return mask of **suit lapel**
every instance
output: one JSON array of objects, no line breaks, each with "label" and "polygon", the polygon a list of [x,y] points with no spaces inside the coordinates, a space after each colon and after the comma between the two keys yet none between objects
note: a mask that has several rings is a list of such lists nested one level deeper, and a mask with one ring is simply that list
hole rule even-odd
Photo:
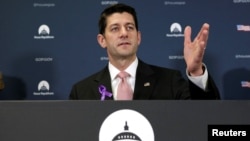
[{"label": "suit lapel", "polygon": [[[96,88],[97,86],[96,97],[100,99],[101,99],[101,95],[102,96],[98,89],[101,85],[105,87],[108,92],[112,93],[111,83],[111,79],[109,71],[107,66],[99,73],[98,73],[94,81],[95,81],[97,85]],[[113,96],[111,97],[106,96],[105,99],[106,100],[113,100]]]},{"label": "suit lapel", "polygon": [[156,80],[154,76],[154,72],[150,67],[150,66],[139,60],[138,66],[136,74],[136,78],[134,94],[134,99],[150,99],[152,94],[153,94],[153,90],[155,83]]}]

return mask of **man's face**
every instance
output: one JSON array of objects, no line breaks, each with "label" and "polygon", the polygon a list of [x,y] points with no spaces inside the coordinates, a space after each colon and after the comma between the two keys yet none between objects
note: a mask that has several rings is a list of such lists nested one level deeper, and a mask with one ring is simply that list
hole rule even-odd
[{"label": "man's face", "polygon": [[128,13],[124,12],[122,13],[115,13],[107,17],[107,25],[105,29],[105,33],[102,35],[98,34],[98,41],[99,43],[103,48],[107,48],[108,56],[114,59],[121,58],[134,57],[136,56],[136,52],[140,43],[141,39],[141,37],[140,32],[138,32],[135,26],[134,20],[132,15]]}]

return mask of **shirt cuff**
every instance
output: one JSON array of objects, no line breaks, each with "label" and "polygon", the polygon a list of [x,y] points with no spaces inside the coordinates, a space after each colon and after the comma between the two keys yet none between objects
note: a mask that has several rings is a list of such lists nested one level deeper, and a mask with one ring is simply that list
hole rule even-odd
[{"label": "shirt cuff", "polygon": [[205,64],[203,64],[204,70],[204,74],[200,76],[190,76],[187,70],[186,69],[186,74],[189,80],[199,87],[200,88],[204,90],[206,89],[206,85],[208,80],[208,73],[207,68]]}]

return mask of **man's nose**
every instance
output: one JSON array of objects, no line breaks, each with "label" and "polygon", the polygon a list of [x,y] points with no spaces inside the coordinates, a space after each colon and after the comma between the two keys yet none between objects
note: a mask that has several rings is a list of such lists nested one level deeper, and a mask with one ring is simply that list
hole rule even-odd
[{"label": "man's nose", "polygon": [[124,37],[123,38],[128,36],[128,32],[126,28],[127,27],[122,27],[120,31],[120,37]]}]

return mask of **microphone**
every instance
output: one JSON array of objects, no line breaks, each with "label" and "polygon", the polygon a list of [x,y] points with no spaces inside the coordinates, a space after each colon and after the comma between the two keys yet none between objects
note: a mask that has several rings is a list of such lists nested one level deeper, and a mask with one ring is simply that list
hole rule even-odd
[{"label": "microphone", "polygon": [[0,73],[0,90],[3,90],[4,88],[3,76],[1,72]]}]

